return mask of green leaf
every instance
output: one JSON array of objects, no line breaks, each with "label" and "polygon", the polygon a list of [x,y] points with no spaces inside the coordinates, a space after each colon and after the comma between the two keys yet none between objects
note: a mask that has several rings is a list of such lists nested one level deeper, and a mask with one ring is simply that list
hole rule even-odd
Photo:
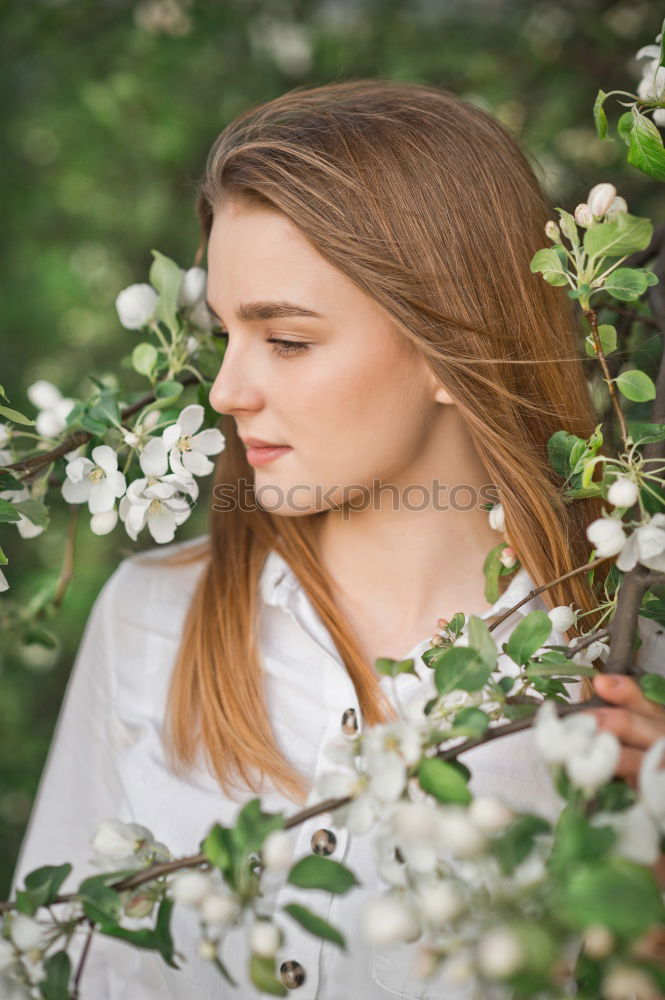
[{"label": "green leaf", "polygon": [[50,905],[56,898],[62,884],[72,870],[72,866],[69,862],[58,866],[43,866],[28,874],[24,880],[25,888],[16,892],[16,900],[18,911],[32,917],[40,906]]},{"label": "green leaf", "polygon": [[[609,324],[602,324],[598,326],[598,333],[602,351],[605,356],[611,354],[617,348],[617,333],[615,327]],[[585,347],[587,355],[591,357],[597,357],[594,345],[593,336],[590,335],[585,338]],[[561,434],[566,432],[557,432]]]},{"label": "green leaf", "polygon": [[411,658],[401,661],[388,658],[377,658],[375,661],[375,669],[380,673],[386,676],[395,677],[402,673],[409,673],[418,676],[414,666],[414,660]]},{"label": "green leaf", "polygon": [[232,887],[235,887],[235,879],[233,875],[234,857],[234,849],[230,830],[215,823],[200,845],[201,851],[210,862],[221,870]]},{"label": "green leaf", "polygon": [[614,298],[620,301],[636,301],[647,289],[647,277],[641,269],[624,268],[617,269],[608,275],[603,284],[604,289]]},{"label": "green leaf", "polygon": [[617,935],[632,937],[639,935],[665,919],[665,907],[660,890],[651,871],[647,868],[615,855],[598,861],[569,867],[566,878],[556,882],[557,898],[557,907],[563,919],[575,928],[580,929],[595,923],[603,923]]},{"label": "green leaf", "polygon": [[49,509],[43,503],[32,498],[27,499],[15,503],[16,509],[35,525],[46,528],[49,524],[50,514]]},{"label": "green leaf", "polygon": [[570,474],[574,449],[580,444],[584,450],[585,442],[577,436],[562,430],[554,433],[547,441],[548,457],[551,466],[557,474],[567,479]]},{"label": "green leaf", "polygon": [[166,963],[173,968],[180,969],[173,957],[174,946],[170,926],[170,920],[174,903],[172,899],[165,895],[160,902],[158,909],[154,935],[157,949]]},{"label": "green leaf", "polygon": [[156,319],[164,322],[170,329],[175,330],[177,326],[177,300],[183,277],[182,270],[177,263],[160,252],[154,249],[150,251],[155,259],[151,266],[149,274],[149,281],[159,293],[159,297],[155,313]]},{"label": "green leaf", "polygon": [[17,490],[21,490],[24,484],[11,473],[7,471],[0,471],[0,491]]},{"label": "green leaf", "polygon": [[143,375],[149,376],[153,369],[158,359],[158,353],[154,345],[148,342],[142,342],[137,345],[132,352],[132,365],[137,372]]},{"label": "green leaf", "polygon": [[0,546],[0,565],[7,565],[8,563],[8,558]]},{"label": "green leaf", "polygon": [[231,830],[231,838],[236,847],[245,853],[258,852],[262,847],[265,839],[269,833],[284,826],[284,819],[281,813],[262,812],[260,798],[254,798],[244,805],[237,815],[235,825]]},{"label": "green leaf", "polygon": [[506,542],[501,542],[489,551],[483,563],[483,571],[485,578],[485,598],[489,603],[494,604],[498,600],[500,595],[498,583],[499,578],[502,574],[503,565],[500,560],[501,553],[506,546]]},{"label": "green leaf", "polygon": [[656,703],[665,705],[665,676],[654,673],[646,673],[640,677],[640,686],[644,695],[650,700]]},{"label": "green leaf", "polygon": [[584,238],[584,248],[591,258],[612,256],[619,257],[630,254],[646,248],[649,244],[653,233],[653,225],[649,219],[637,217],[626,212],[619,215],[614,221],[597,223],[587,229]]},{"label": "green leaf", "polygon": [[628,135],[628,143],[629,147],[627,159],[630,164],[636,167],[644,173],[660,181],[665,180],[665,151],[662,138],[656,126],[653,121],[638,111],[634,104],[631,111],[633,120]]},{"label": "green leaf", "polygon": [[628,421],[627,424],[629,434],[635,443],[647,443],[665,440],[665,423],[653,423],[637,421]]},{"label": "green leaf", "polygon": [[459,646],[445,650],[433,661],[435,665],[435,683],[440,696],[455,690],[474,691],[479,690],[487,683],[492,669],[484,662],[476,651],[467,647]]},{"label": "green leaf", "polygon": [[566,271],[559,256],[554,247],[540,249],[533,257],[530,263],[530,269],[532,273],[541,272],[545,281],[554,286],[562,286],[568,283]]},{"label": "green leaf", "polygon": [[71,962],[66,950],[61,950],[44,959],[44,969],[45,977],[39,984],[39,989],[44,1000],[70,1000],[69,982],[71,973]]},{"label": "green leaf", "polygon": [[468,707],[461,710],[455,717],[453,723],[453,733],[455,737],[462,735],[466,737],[477,737],[483,735],[489,726],[489,718],[487,713],[476,707]]},{"label": "green leaf", "polygon": [[421,760],[418,771],[418,777],[421,787],[439,801],[466,804],[471,801],[472,796],[464,777],[453,763],[434,757],[426,757]]},{"label": "green leaf", "polygon": [[546,642],[552,631],[552,624],[547,614],[543,611],[537,610],[526,615],[513,630],[505,647],[505,651],[517,664],[522,665],[526,664],[537,650]]},{"label": "green leaf", "polygon": [[291,868],[286,881],[301,888],[322,889],[326,891],[338,894],[346,893],[352,886],[360,884],[353,872],[340,863],[329,858],[311,855],[300,860]]},{"label": "green leaf", "polygon": [[58,641],[54,635],[41,627],[31,624],[21,635],[20,642],[25,645],[37,644],[45,648],[53,650],[58,648]]},{"label": "green leaf", "polygon": [[283,996],[287,996],[287,989],[276,976],[276,964],[275,959],[252,954],[250,960],[250,977],[255,986],[262,992],[272,995]]},{"label": "green leaf", "polygon": [[551,828],[550,823],[541,817],[533,814],[522,814],[492,842],[491,849],[498,861],[503,874],[510,875],[531,852],[535,845],[535,838],[541,834],[548,833]]},{"label": "green leaf", "polygon": [[14,409],[0,405],[0,415],[1,415],[15,423],[32,426],[35,424],[35,421],[28,418],[25,415]]},{"label": "green leaf", "polygon": [[607,118],[603,106],[605,100],[607,95],[604,91],[599,90],[594,103],[593,110],[594,121],[597,133],[599,139],[604,139],[607,137],[608,125]]},{"label": "green leaf", "polygon": [[592,861],[607,853],[617,840],[617,833],[609,826],[592,827],[586,817],[577,812],[571,805],[567,805],[562,811],[556,824],[554,832],[554,842],[548,864],[552,871],[562,877],[568,866],[587,861]]},{"label": "green leaf", "polygon": [[344,936],[328,922],[307,908],[295,903],[284,905],[283,909],[304,928],[313,934],[321,938],[332,941],[345,950],[346,944]]},{"label": "green leaf", "polygon": [[615,380],[618,388],[624,396],[632,401],[639,402],[645,402],[654,399],[656,395],[656,391],[655,386],[651,378],[645,373],[637,368],[631,370],[622,372]]},{"label": "green leaf", "polygon": [[480,655],[482,659],[493,671],[496,665],[498,656],[496,644],[485,621],[478,616],[472,615],[469,618],[468,636],[470,647],[476,650]]},{"label": "green leaf", "polygon": [[16,508],[16,506],[7,500],[0,498],[0,522],[17,522],[20,518],[20,514]]},{"label": "green leaf", "polygon": [[170,402],[176,399],[182,392],[184,387],[183,387],[182,383],[174,381],[165,381],[157,384],[155,392],[156,399],[163,401],[167,400]]}]

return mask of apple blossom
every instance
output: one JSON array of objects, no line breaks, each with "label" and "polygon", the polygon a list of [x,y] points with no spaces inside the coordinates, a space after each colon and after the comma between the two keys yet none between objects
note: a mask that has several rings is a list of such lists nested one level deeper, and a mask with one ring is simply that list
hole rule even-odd
[{"label": "apple blossom", "polygon": [[600,786],[608,782],[614,775],[621,751],[621,745],[615,734],[608,731],[602,731],[592,737],[583,753],[569,755],[564,764],[567,775],[573,784],[584,791],[587,796],[593,795]]},{"label": "apple blossom", "polygon": [[100,536],[110,533],[117,524],[118,516],[117,510],[113,509],[92,515],[90,522],[90,527],[93,533]]},{"label": "apple blossom", "polygon": [[481,833],[489,834],[501,831],[513,821],[514,814],[500,799],[487,795],[479,795],[474,798],[468,807],[468,816],[471,821]]},{"label": "apple blossom", "polygon": [[125,476],[118,469],[117,455],[108,445],[100,445],[92,449],[91,459],[81,456],[69,462],[66,467],[66,478],[61,487],[62,496],[68,503],[75,504],[87,502],[91,514],[103,513],[112,509],[116,498],[123,496],[126,490]]},{"label": "apple blossom", "polygon": [[618,554],[626,542],[626,536],[620,521],[610,518],[602,517],[593,521],[587,526],[586,533],[587,537],[596,550],[596,554],[601,558]]},{"label": "apple blossom", "polygon": [[46,948],[52,936],[53,930],[52,925],[41,922],[21,912],[14,914],[10,926],[10,936],[15,946],[21,951],[29,952],[42,951]]},{"label": "apple blossom", "polygon": [[227,923],[234,919],[239,911],[239,905],[237,900],[232,896],[224,892],[212,891],[202,898],[199,908],[199,912],[202,920],[209,924],[222,924]]},{"label": "apple blossom", "polygon": [[150,322],[154,315],[159,297],[157,292],[149,283],[137,283],[129,286],[121,291],[116,298],[115,304],[119,319],[123,327],[133,330],[139,330]]},{"label": "apple blossom", "polygon": [[562,605],[554,608],[547,612],[551,622],[553,630],[563,634],[569,630],[576,622],[576,615],[571,606],[566,605]]},{"label": "apple blossom", "polygon": [[561,243],[561,235],[559,227],[553,220],[549,220],[545,226],[545,234],[553,243]]},{"label": "apple blossom", "polygon": [[122,860],[134,854],[145,844],[153,841],[153,834],[149,829],[141,825],[133,823],[125,823],[116,819],[106,819],[99,822],[91,842],[93,850],[102,857],[114,860]]},{"label": "apple blossom", "polygon": [[638,778],[640,796],[645,808],[655,821],[659,824],[661,832],[665,832],[665,737],[661,737],[653,743],[643,757]]},{"label": "apple blossom", "polygon": [[606,221],[613,221],[620,215],[627,212],[628,208],[626,200],[620,196],[616,196],[605,213],[605,217]]},{"label": "apple blossom", "polygon": [[10,941],[4,938],[0,937],[0,971],[6,970],[15,964],[17,960],[15,949]]},{"label": "apple blossom", "polygon": [[203,901],[213,889],[212,875],[196,870],[177,872],[170,882],[171,895],[176,902],[187,907],[199,908]]},{"label": "apple blossom", "polygon": [[616,561],[617,568],[624,572],[631,570],[638,562],[648,568],[660,571],[665,570],[665,514],[658,513],[651,516],[650,520],[642,524],[632,532]]},{"label": "apple blossom", "polygon": [[570,757],[584,753],[597,727],[596,718],[587,714],[577,714],[559,718],[554,703],[550,700],[545,700],[537,710],[533,729],[536,748],[547,763],[555,766],[563,764]]},{"label": "apple blossom", "polygon": [[[13,522],[16,526],[18,531],[22,538],[29,539],[38,536],[44,531],[44,527],[33,523],[33,522],[20,512],[19,521]],[[30,491],[25,487],[19,490],[0,491],[0,498],[7,500],[12,503],[16,504],[22,501],[30,498]]]},{"label": "apple blossom", "polygon": [[487,843],[486,837],[472,821],[466,808],[462,806],[450,804],[443,810],[437,810],[435,814],[438,822],[438,837],[439,843],[444,849],[452,851],[461,858],[474,858],[486,851]]},{"label": "apple blossom", "polygon": [[126,495],[121,498],[118,514],[133,541],[146,524],[154,540],[159,543],[169,542],[173,539],[176,526],[184,522],[191,514],[191,507],[186,495],[195,501],[198,496],[198,487],[192,477],[187,478],[174,474],[167,474],[168,464],[166,450],[161,438],[152,438],[138,457],[144,476],[130,483]]},{"label": "apple blossom", "polygon": [[205,297],[207,276],[205,269],[195,266],[183,272],[182,280],[178,294],[177,303],[178,307],[190,307],[196,305],[199,301]]},{"label": "apple blossom", "polygon": [[499,925],[485,933],[479,941],[476,952],[476,958],[479,969],[487,977],[493,979],[506,979],[518,972],[523,965],[526,957],[519,939],[513,930],[506,926]]},{"label": "apple blossom", "polygon": [[251,927],[249,939],[251,952],[262,957],[271,958],[276,954],[281,942],[281,933],[278,927],[270,921],[265,919],[257,919]]},{"label": "apple blossom", "polygon": [[597,218],[602,218],[616,197],[617,193],[615,186],[610,183],[603,182],[595,185],[590,191],[586,201],[593,216]]},{"label": "apple blossom", "polygon": [[196,433],[204,420],[204,407],[196,403],[184,408],[178,418],[177,422],[165,428],[161,437],[169,454],[170,465],[174,473],[183,476],[204,476],[213,471],[214,466],[207,456],[221,452],[225,446],[225,437],[218,428],[208,428]]},{"label": "apple blossom", "polygon": [[593,224],[593,215],[587,203],[579,203],[574,211],[574,217],[577,224],[584,228],[587,228]]},{"label": "apple blossom", "polygon": [[499,560],[504,567],[511,568],[516,565],[517,559],[514,549],[510,546],[505,546],[499,554]]},{"label": "apple blossom", "polygon": [[414,898],[425,921],[435,928],[439,928],[456,919],[464,912],[466,905],[464,897],[458,885],[450,879],[441,881],[424,883],[419,886]]},{"label": "apple blossom", "polygon": [[290,867],[293,859],[294,845],[293,835],[287,830],[276,829],[270,832],[263,843],[261,854],[263,864],[267,871],[285,871]]},{"label": "apple blossom", "polygon": [[[635,57],[639,60],[645,58],[649,60],[643,65],[642,76],[637,88],[637,94],[642,102],[665,103],[665,67],[660,66],[660,44],[649,44],[639,49]],[[655,124],[661,126],[665,126],[665,109],[655,108],[652,113]],[[662,32],[656,36],[656,43],[660,42]]]},{"label": "apple blossom", "polygon": [[2,569],[0,569],[0,592],[6,592],[9,588],[9,583]]},{"label": "apple blossom", "polygon": [[639,496],[637,485],[630,479],[624,476],[621,476],[613,481],[609,488],[607,498],[610,504],[616,507],[628,508],[633,506],[637,501]]},{"label": "apple blossom", "polygon": [[48,439],[57,437],[66,427],[66,418],[76,404],[72,398],[64,398],[58,388],[46,380],[41,379],[31,384],[27,389],[27,397],[39,411],[35,422],[36,432],[41,436]]},{"label": "apple blossom", "polygon": [[500,502],[499,504],[495,504],[489,512],[489,523],[491,528],[500,532],[505,532],[505,518],[503,505]]}]

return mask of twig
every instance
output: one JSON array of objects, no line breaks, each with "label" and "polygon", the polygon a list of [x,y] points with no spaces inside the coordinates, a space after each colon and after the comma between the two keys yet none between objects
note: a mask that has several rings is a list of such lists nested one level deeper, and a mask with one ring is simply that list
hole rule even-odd
[{"label": "twig", "polygon": [[59,608],[65,595],[66,590],[74,575],[74,561],[76,538],[76,532],[79,510],[78,505],[70,505],[70,512],[62,568],[52,603],[54,608]]},{"label": "twig", "polygon": [[585,316],[590,324],[595,352],[606,380],[611,401],[620,426],[623,444],[625,449],[628,450],[628,432],[626,422],[605,356],[603,352],[598,329],[597,314],[594,309],[583,310]]},{"label": "twig", "polygon": [[88,918],[89,928],[85,943],[77,968],[72,987],[72,1000],[78,1000],[79,996],[79,982],[83,971],[84,965],[91,943],[95,928],[95,923]]}]

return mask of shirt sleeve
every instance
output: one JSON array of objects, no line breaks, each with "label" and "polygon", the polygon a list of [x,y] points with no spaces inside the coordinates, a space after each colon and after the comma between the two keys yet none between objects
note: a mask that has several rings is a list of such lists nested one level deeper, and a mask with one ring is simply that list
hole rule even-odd
[{"label": "shirt sleeve", "polygon": [[[122,563],[106,583],[93,605],[67,684],[61,707],[14,872],[9,897],[13,899],[17,890],[23,887],[25,876],[36,868],[68,862],[74,867],[61,886],[61,893],[73,892],[86,876],[100,873],[101,869],[95,866],[91,842],[99,822],[107,817],[132,822],[131,811],[124,794],[116,763],[122,728],[115,714],[116,686],[114,642],[115,595],[120,584],[125,582]],[[131,972],[131,947],[96,933],[89,949],[81,982],[83,997],[107,1000],[111,997],[108,969],[112,961],[124,960]],[[75,936],[68,950],[74,970],[85,936],[82,931]],[[57,904],[55,914],[67,907]]]}]

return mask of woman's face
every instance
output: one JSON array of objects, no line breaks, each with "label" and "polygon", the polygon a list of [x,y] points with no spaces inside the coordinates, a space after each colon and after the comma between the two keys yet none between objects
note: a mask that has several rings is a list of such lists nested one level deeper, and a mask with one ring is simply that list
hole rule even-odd
[{"label": "woman's face", "polygon": [[[253,469],[257,503],[273,513],[292,516],[324,510],[342,503],[379,480],[384,483],[408,484],[439,407],[434,397],[437,384],[424,359],[409,348],[379,305],[324,259],[283,214],[263,207],[251,207],[227,197],[217,208],[208,246],[208,302],[229,335],[224,359],[209,395],[214,410],[234,417],[239,436],[289,446],[289,450]],[[268,318],[267,304],[260,315],[247,312],[258,304],[289,303],[292,314]],[[276,339],[288,341],[286,346],[269,342]],[[319,315],[298,315],[306,310]]]}]

